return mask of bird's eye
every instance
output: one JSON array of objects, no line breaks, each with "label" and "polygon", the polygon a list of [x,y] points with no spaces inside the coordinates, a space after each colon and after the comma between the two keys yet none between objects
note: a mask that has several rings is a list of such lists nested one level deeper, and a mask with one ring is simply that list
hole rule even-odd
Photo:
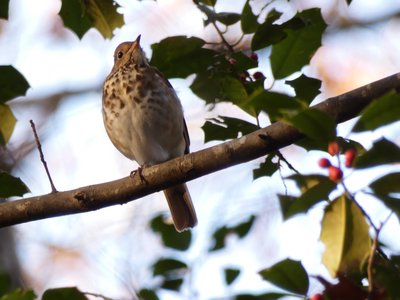
[{"label": "bird's eye", "polygon": [[120,59],[123,57],[123,52],[121,51],[120,50],[117,54],[117,58]]}]

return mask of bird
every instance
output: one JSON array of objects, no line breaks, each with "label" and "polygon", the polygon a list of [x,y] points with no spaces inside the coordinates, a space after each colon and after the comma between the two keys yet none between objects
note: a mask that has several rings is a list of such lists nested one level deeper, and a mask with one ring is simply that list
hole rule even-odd
[{"label": "bird", "polygon": [[[102,110],[104,125],[109,138],[113,144],[125,157],[135,161],[139,164],[139,169],[158,164],[183,155],[189,153],[190,141],[181,103],[173,87],[158,69],[150,65],[140,44],[140,34],[134,41],[124,42],[118,45],[114,53],[114,64],[103,85]],[[196,212],[187,185],[183,183],[164,190],[175,228],[179,232],[193,228],[197,223]]]}]

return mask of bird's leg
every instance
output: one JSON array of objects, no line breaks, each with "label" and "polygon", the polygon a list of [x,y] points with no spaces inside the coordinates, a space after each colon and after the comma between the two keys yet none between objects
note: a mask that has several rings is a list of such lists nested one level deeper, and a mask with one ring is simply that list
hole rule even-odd
[{"label": "bird's leg", "polygon": [[149,184],[149,183],[143,175],[142,172],[145,166],[144,164],[143,166],[139,166],[136,170],[134,170],[130,173],[130,177],[133,179],[134,178],[136,174],[138,174],[142,183],[144,183]]}]

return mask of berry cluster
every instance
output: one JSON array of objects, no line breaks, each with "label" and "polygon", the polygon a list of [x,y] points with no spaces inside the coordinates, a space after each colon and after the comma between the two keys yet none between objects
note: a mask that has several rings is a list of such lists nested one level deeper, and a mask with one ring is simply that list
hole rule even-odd
[{"label": "berry cluster", "polygon": [[[330,160],[326,158],[322,158],[318,160],[318,165],[322,168],[328,169],[329,174],[329,178],[333,181],[340,181],[343,177],[343,172],[340,166],[336,166],[332,165]],[[353,148],[344,151],[344,161],[345,167],[350,168],[353,166],[354,160],[356,156],[356,150]],[[336,156],[339,158],[341,151],[341,147],[337,141],[329,142],[328,149],[328,153],[332,156]]]},{"label": "berry cluster", "polygon": [[[256,81],[265,79],[265,75],[262,72],[258,71],[256,71],[251,77],[250,74],[246,71],[244,71],[239,74],[239,78],[243,81],[247,81],[247,79],[254,80]],[[235,58],[229,57],[227,59],[229,63],[229,64],[233,65],[237,64],[237,60]],[[258,57],[257,53],[254,52],[250,54],[249,57],[250,58],[255,61],[258,61]]]}]

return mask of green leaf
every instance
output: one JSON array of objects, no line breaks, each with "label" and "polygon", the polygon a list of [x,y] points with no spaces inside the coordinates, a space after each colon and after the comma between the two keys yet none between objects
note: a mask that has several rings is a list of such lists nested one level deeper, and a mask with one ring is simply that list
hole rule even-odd
[{"label": "green leaf", "polygon": [[164,39],[158,43],[152,45],[152,57],[150,61],[151,65],[157,68],[168,78],[185,78],[191,74],[203,72],[205,70],[212,64],[216,52],[212,50],[202,48],[205,43],[202,39],[194,37],[179,36],[175,36]]},{"label": "green leaf", "polygon": [[25,95],[28,88],[29,88],[29,84],[23,75],[11,65],[0,66],[0,105],[16,97]]},{"label": "green leaf", "polygon": [[113,35],[114,28],[121,27],[124,23],[123,16],[117,12],[117,8],[121,7],[116,2],[107,0],[88,0],[84,1],[80,0],[64,0],[60,11],[60,15],[66,27],[70,28],[74,32],[81,38],[91,27],[95,27],[103,36],[105,38],[111,38]]},{"label": "green leaf", "polygon": [[276,158],[276,153],[270,153],[266,158],[264,162],[259,165],[259,168],[253,170],[253,180],[257,179],[264,176],[270,177],[271,176],[278,170],[279,170],[280,164],[277,162],[273,162],[273,159]]},{"label": "green leaf", "polygon": [[0,18],[7,19],[8,19],[9,5],[9,0],[0,0]]},{"label": "green leaf", "polygon": [[16,122],[15,116],[13,114],[9,106],[4,104],[0,104],[0,145],[6,145],[9,140],[10,139],[14,129]]},{"label": "green leaf", "polygon": [[226,268],[225,270],[224,268],[225,281],[227,285],[229,285],[233,283],[239,275],[240,274],[240,270],[235,268]]},{"label": "green leaf", "polygon": [[334,120],[331,116],[326,113],[316,109],[312,108],[302,111],[293,117],[288,120],[292,125],[298,129],[308,137],[326,145],[336,137],[336,124]]},{"label": "green leaf", "polygon": [[254,14],[250,5],[249,4],[249,0],[247,0],[243,8],[241,16],[241,26],[243,33],[247,34],[252,33],[256,31],[259,24],[257,21],[258,17]]},{"label": "green leaf", "polygon": [[12,283],[11,278],[9,274],[5,272],[0,272],[0,295],[3,295],[9,292],[12,287]]},{"label": "green leaf", "polygon": [[268,281],[277,286],[283,289],[297,294],[306,295],[309,287],[309,280],[308,275],[306,271],[302,265],[300,261],[295,261],[290,259],[286,259],[281,261],[274,265],[259,272],[263,279]]},{"label": "green leaf", "polygon": [[0,198],[7,198],[13,196],[22,196],[26,193],[30,192],[27,186],[22,182],[20,178],[16,178],[5,172],[0,172]]},{"label": "green leaf", "polygon": [[396,214],[399,219],[400,219],[400,198],[399,196],[394,194],[392,195],[386,194],[374,193],[372,195],[379,199],[390,209]]},{"label": "green leaf", "polygon": [[162,288],[175,291],[179,291],[180,288],[183,282],[183,279],[181,278],[176,279],[164,280],[161,286],[162,286]]},{"label": "green leaf", "polygon": [[396,173],[391,173],[384,176],[376,180],[370,184],[370,188],[376,193],[381,194],[388,195],[392,193],[400,193],[400,172],[394,172]]},{"label": "green leaf", "polygon": [[198,74],[190,87],[195,94],[199,97],[206,101],[206,103],[215,103],[223,101],[228,101],[234,103],[242,101],[247,98],[247,94],[245,89],[242,83],[237,79],[229,75],[219,74],[212,74],[207,72]]},{"label": "green leaf", "polygon": [[217,1],[218,0],[196,0],[194,1],[197,5],[197,3],[202,3],[209,6],[215,6],[215,5]]},{"label": "green leaf", "polygon": [[148,300],[159,300],[159,298],[154,290],[146,289],[141,289],[138,294],[139,298],[139,299]]},{"label": "green leaf", "polygon": [[294,296],[286,293],[265,293],[263,294],[256,295],[250,294],[242,294],[238,295],[233,299],[240,300],[275,300],[280,299],[284,297],[292,296]]},{"label": "green leaf", "polygon": [[285,81],[285,82],[295,89],[296,97],[303,101],[304,101],[308,106],[316,96],[320,93],[321,81],[318,79],[307,77],[306,75],[302,74],[298,78],[289,81]]},{"label": "green leaf", "polygon": [[168,247],[179,250],[187,250],[190,246],[192,235],[190,231],[186,231],[179,233],[175,230],[174,225],[165,223],[162,215],[155,217],[151,222],[151,227],[154,232],[159,233],[163,242],[166,247]]},{"label": "green leaf", "polygon": [[331,276],[335,277],[339,274],[360,273],[368,258],[372,246],[371,239],[369,235],[369,227],[362,212],[358,206],[351,200],[342,195],[329,204],[326,208],[322,222],[322,227],[320,239],[325,245],[325,251],[322,259],[323,263],[328,270]]},{"label": "green leaf", "polygon": [[271,68],[275,79],[281,79],[290,75],[299,70],[304,66],[308,64],[312,56],[320,46],[323,32],[325,31],[326,25],[321,15],[320,9],[314,9],[309,9],[297,14],[294,19],[288,22],[290,24],[300,23],[304,26],[299,26],[296,24],[295,28],[285,30],[287,37],[282,41],[273,45],[271,55]]},{"label": "green leaf", "polygon": [[85,294],[81,292],[78,288],[74,287],[64,287],[66,288],[61,288],[49,289],[45,291],[42,297],[42,300],[72,300],[70,299],[77,300],[88,300],[88,299]]},{"label": "green leaf", "polygon": [[249,231],[250,230],[255,219],[255,216],[251,216],[251,218],[247,221],[239,224],[235,226],[231,227],[224,226],[215,231],[213,235],[214,242],[214,246],[209,250],[212,251],[222,249],[225,245],[225,237],[231,234],[235,234],[240,238],[244,237]]},{"label": "green leaf", "polygon": [[351,131],[355,132],[359,132],[369,130],[373,130],[378,128],[389,124],[399,120],[400,112],[400,95],[394,91],[388,93],[372,102],[361,112],[360,116],[361,116]]},{"label": "green leaf", "polygon": [[395,144],[389,141],[384,138],[379,139],[381,140],[376,141],[370,149],[361,155],[357,157],[354,163],[354,167],[358,169],[368,168],[381,165],[395,163],[400,163],[400,148]]},{"label": "green leaf", "polygon": [[336,183],[332,181],[325,176],[319,175],[305,175],[296,174],[287,178],[295,181],[303,193],[298,197],[294,197],[283,195],[278,195],[284,220],[286,220],[295,215],[301,213],[305,213],[312,207],[316,204],[324,200],[329,200],[329,195],[336,187]]},{"label": "green leaf", "polygon": [[232,25],[236,23],[241,19],[241,15],[236,13],[220,12],[222,13],[217,13],[216,16],[217,21],[221,22],[222,23],[227,26]]},{"label": "green leaf", "polygon": [[251,49],[254,51],[267,47],[271,45],[279,42],[286,38],[287,36],[286,32],[284,31],[285,25],[272,24],[283,15],[275,10],[271,10],[266,19],[262,24],[257,27],[251,43]]},{"label": "green leaf", "polygon": [[[36,299],[36,297],[35,293],[31,290],[23,290],[19,288],[14,291],[4,295],[0,298],[0,300],[32,300]],[[62,300],[64,299],[59,299]]]},{"label": "green leaf", "polygon": [[281,119],[287,115],[293,115],[297,113],[302,109],[302,105],[292,97],[284,94],[274,92],[270,92],[263,89],[259,89],[261,90],[257,90],[248,97],[244,101],[236,103],[239,107],[253,115],[258,115],[262,111],[266,112],[272,122]]},{"label": "green leaf", "polygon": [[233,139],[250,133],[259,129],[259,127],[253,124],[243,120],[235,118],[223,116],[218,116],[218,118],[213,118],[206,121],[202,127],[205,135],[205,142],[216,140],[222,140]]},{"label": "green leaf", "polygon": [[169,276],[170,273],[185,271],[187,270],[187,265],[181,261],[174,259],[166,258],[162,258],[157,261],[157,262],[153,264],[153,275],[156,276],[158,275]]}]

